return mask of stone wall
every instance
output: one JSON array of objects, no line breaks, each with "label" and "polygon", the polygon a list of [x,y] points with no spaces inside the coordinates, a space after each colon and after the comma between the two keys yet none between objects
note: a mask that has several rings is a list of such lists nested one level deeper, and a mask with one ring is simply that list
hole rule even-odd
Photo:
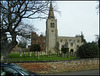
[{"label": "stone wall", "polygon": [[90,70],[95,69],[99,69],[99,59],[95,58],[91,59],[86,59],[74,60],[62,61],[48,62],[32,62],[20,63],[16,63],[22,66],[28,70],[33,71],[31,72],[40,73],[38,74],[43,73],[49,73],[64,72],[68,72],[77,71]]}]

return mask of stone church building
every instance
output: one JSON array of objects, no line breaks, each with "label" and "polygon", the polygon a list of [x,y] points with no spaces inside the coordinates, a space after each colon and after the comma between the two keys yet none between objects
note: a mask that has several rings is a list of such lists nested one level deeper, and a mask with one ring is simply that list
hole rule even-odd
[{"label": "stone church building", "polygon": [[[38,36],[37,40],[36,38],[37,42],[41,42],[42,43],[37,43],[39,44],[40,44],[40,45],[42,49],[42,51],[49,52],[47,51],[51,51],[51,53],[57,53],[58,49],[61,50],[62,46],[69,48],[69,52],[72,51],[74,52],[77,51],[78,47],[82,45],[83,44],[81,38],[81,36],[73,37],[59,36],[58,35],[57,23],[57,19],[55,19],[54,13],[52,5],[52,3],[50,3],[50,5],[48,17],[46,21],[46,35],[44,38],[42,35],[42,42],[41,41],[41,36]],[[34,42],[34,40],[35,39],[31,40],[31,44],[35,44],[36,42]],[[31,36],[34,38],[33,35]]]}]

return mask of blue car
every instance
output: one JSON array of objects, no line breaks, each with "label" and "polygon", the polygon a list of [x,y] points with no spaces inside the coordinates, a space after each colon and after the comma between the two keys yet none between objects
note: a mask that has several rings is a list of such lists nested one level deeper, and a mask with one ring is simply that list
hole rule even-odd
[{"label": "blue car", "polygon": [[0,67],[1,72],[1,76],[39,76],[37,74],[29,71],[18,65],[13,63],[1,63],[1,69]]}]

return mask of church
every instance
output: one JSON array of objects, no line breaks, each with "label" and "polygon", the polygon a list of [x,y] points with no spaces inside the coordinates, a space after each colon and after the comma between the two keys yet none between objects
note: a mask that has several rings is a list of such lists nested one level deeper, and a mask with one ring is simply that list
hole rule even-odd
[{"label": "church", "polygon": [[[58,36],[57,21],[57,19],[55,19],[54,13],[52,5],[52,3],[50,3],[50,5],[48,17],[46,21],[46,33],[45,31],[46,35],[45,37],[43,36],[41,36],[39,37],[38,35],[38,37],[37,41],[38,40],[38,42],[40,42],[39,40],[42,40],[40,39],[39,39],[40,37],[42,37],[43,44],[41,43],[43,45],[41,46],[41,44],[40,46],[42,49],[42,51],[48,52],[49,51],[53,54],[58,52],[58,49],[60,53],[61,51],[62,46],[67,47],[65,48],[69,48],[69,52],[72,51],[72,52],[76,52],[79,46],[81,46],[83,44],[82,41],[81,36],[71,37],[62,36]],[[31,44],[33,44],[33,41],[35,40],[31,40]],[[44,44],[44,50],[43,48],[43,47],[42,47]],[[40,43],[38,43],[36,44],[40,44]]]}]

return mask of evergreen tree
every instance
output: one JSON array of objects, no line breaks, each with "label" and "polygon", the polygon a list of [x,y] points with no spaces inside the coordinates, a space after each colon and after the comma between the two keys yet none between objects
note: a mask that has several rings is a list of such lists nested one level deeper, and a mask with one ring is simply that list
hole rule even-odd
[{"label": "evergreen tree", "polygon": [[85,43],[81,46],[79,48],[77,51],[77,56],[81,58],[95,58],[99,57],[99,50],[98,45],[94,42],[90,43]]},{"label": "evergreen tree", "polygon": [[86,43],[86,41],[82,32],[81,33],[81,38],[83,43]]}]

